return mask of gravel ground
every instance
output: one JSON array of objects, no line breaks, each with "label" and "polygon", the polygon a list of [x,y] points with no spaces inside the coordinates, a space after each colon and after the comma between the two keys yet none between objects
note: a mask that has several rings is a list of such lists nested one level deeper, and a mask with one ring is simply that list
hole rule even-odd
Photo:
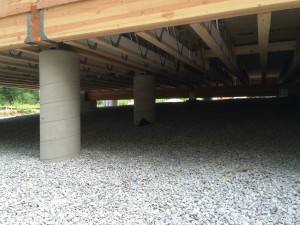
[{"label": "gravel ground", "polygon": [[82,153],[74,159],[54,164],[42,164],[39,160],[39,119],[37,115],[0,120],[0,224],[118,224],[268,224],[300,224],[300,99],[263,99],[265,100],[204,102],[193,104],[182,103],[178,104],[158,105],[158,121],[150,126],[140,127],[133,127],[133,109],[129,107],[108,108],[82,114]]}]

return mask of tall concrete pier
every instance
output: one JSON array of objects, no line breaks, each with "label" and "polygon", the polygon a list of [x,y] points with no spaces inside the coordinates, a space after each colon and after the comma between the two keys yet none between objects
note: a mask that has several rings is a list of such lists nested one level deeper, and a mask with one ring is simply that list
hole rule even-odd
[{"label": "tall concrete pier", "polygon": [[135,125],[139,125],[142,119],[152,124],[155,120],[155,77],[150,75],[138,75],[134,77],[134,123]]},{"label": "tall concrete pier", "polygon": [[58,50],[48,50],[40,53],[39,57],[40,65],[40,160],[48,162],[53,162],[63,160],[74,156],[80,152],[81,143],[80,138],[80,78],[79,57],[75,54],[71,52]]}]

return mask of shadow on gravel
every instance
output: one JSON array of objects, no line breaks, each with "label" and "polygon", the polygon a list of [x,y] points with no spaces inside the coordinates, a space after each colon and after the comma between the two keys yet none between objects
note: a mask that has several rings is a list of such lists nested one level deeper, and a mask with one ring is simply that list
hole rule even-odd
[{"label": "shadow on gravel", "polygon": [[[300,156],[300,98],[284,98],[280,99],[261,99],[218,101],[191,103],[185,103],[157,104],[157,122],[149,126],[139,127],[133,126],[133,110],[132,106],[124,107],[103,108],[96,111],[82,114],[82,143],[83,151],[91,154],[98,151],[108,152],[123,155],[127,157],[139,157],[145,154],[151,157],[158,157],[166,163],[173,163],[172,158],[180,159],[182,163],[198,163],[202,161],[216,163],[232,163],[257,164],[270,163],[279,164],[285,161],[293,164],[298,168]],[[39,116],[35,115],[0,120],[0,151],[13,151],[38,158],[39,150]]]}]

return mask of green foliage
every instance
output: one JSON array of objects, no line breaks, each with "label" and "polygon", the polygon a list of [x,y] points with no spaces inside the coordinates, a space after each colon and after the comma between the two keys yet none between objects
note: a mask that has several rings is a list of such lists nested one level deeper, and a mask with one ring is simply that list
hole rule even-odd
[{"label": "green foliage", "polygon": [[118,106],[121,106],[128,105],[129,100],[118,100]]},{"label": "green foliage", "polygon": [[20,108],[22,104],[28,107],[29,107],[29,105],[39,108],[39,95],[38,91],[29,90],[25,90],[12,88],[1,88],[0,86],[0,106],[5,107],[15,108],[19,107]]},{"label": "green foliage", "polygon": [[104,102],[99,100],[98,102],[97,100],[97,108],[102,107],[104,106]]},{"label": "green foliage", "polygon": [[168,99],[156,99],[156,103],[162,103],[166,101]]}]

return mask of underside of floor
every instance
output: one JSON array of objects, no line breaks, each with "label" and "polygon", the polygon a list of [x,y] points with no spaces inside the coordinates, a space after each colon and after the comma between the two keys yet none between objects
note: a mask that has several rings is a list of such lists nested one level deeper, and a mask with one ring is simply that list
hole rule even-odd
[{"label": "underside of floor", "polygon": [[[105,92],[107,100],[113,95],[114,91],[131,91],[133,87],[133,76],[143,74],[148,74],[156,77],[156,87],[158,91],[163,91],[171,97],[185,88],[227,87],[240,86],[245,89],[251,86],[259,86],[261,90],[269,85],[276,91],[281,88],[289,89],[292,84],[294,93],[299,94],[300,54],[299,55],[300,10],[298,4],[292,1],[289,5],[277,2],[271,3],[262,10],[244,12],[233,12],[229,15],[210,17],[212,19],[199,20],[197,24],[197,11],[195,11],[194,20],[188,19],[177,21],[159,22],[148,25],[145,19],[145,25],[138,27],[150,27],[154,29],[128,28],[128,32],[118,33],[117,29],[111,31],[110,35],[83,34],[67,37],[69,31],[73,26],[71,18],[75,21],[86,21],[79,24],[78,30],[83,32],[85,26],[101,23],[96,19],[96,15],[115,15],[111,19],[124,16],[121,6],[130,11],[134,5],[141,14],[156,12],[155,3],[141,6],[137,1],[125,3],[106,3],[105,7],[96,0],[82,1],[65,1],[65,4],[42,0],[38,3],[36,11],[31,9],[31,22],[28,27],[31,37],[27,32],[26,21],[21,21],[25,24],[22,28],[29,39],[34,36],[35,21],[32,17],[38,17],[40,36],[40,41],[23,43],[17,48],[17,44],[7,45],[0,54],[0,86],[35,89],[39,89],[39,52],[49,49],[61,49],[76,52],[80,57],[80,80],[81,90],[94,94],[98,94],[98,99],[103,99],[101,93]],[[9,19],[15,16],[0,18],[3,25],[8,27],[2,36],[4,44],[8,38],[16,37],[18,31],[11,31]],[[205,1],[204,7],[214,8],[222,4],[229,4],[233,0]],[[186,5],[175,1],[174,10],[180,9],[185,10]],[[160,10],[168,11],[170,7],[167,0]],[[188,7],[200,7],[201,3],[189,3]],[[59,19],[61,15],[65,15],[66,21]],[[90,20],[83,20],[85,16],[90,15]],[[246,3],[241,3],[238,7],[246,7]],[[227,11],[233,10],[236,6],[232,5]],[[127,14],[128,19],[133,15]],[[69,17],[72,12],[74,17]],[[258,90],[256,95],[261,95]],[[211,96],[215,95],[213,90]]]}]

